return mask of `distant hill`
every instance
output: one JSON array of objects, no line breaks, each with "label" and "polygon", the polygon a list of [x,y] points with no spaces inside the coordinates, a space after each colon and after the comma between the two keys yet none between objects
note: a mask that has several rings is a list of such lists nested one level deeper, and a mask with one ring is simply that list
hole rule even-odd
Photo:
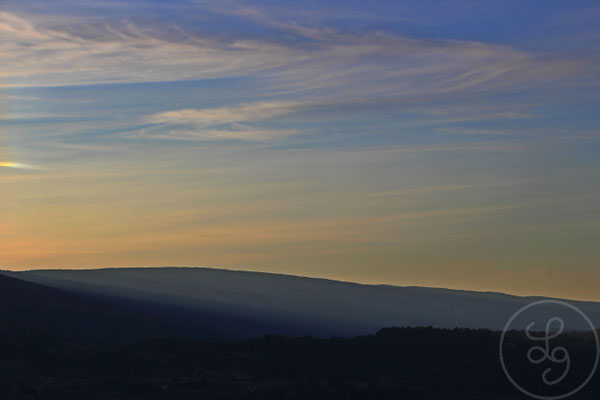
[{"label": "distant hill", "polygon": [[167,333],[161,328],[166,320],[151,316],[137,309],[131,309],[100,300],[90,296],[65,291],[36,284],[5,276],[0,276],[0,313],[2,320],[0,327],[0,335],[5,338],[10,337],[34,337],[38,339],[50,338],[81,342],[92,341],[109,341],[116,336],[120,338],[152,336],[152,332]]},{"label": "distant hill", "polygon": [[0,274],[0,341],[5,343],[14,341],[36,343],[63,343],[98,346],[111,345],[126,342],[133,342],[144,339],[172,337],[179,338],[218,340],[230,340],[253,336],[259,336],[266,331],[287,331],[281,327],[258,318],[249,319],[221,312],[203,312],[196,310],[188,313],[185,308],[117,297],[50,287],[6,276]]},{"label": "distant hill", "polygon": [[[7,276],[81,294],[97,296],[118,304],[152,309],[152,313],[192,321],[218,321],[209,324],[216,332],[223,331],[245,337],[274,333],[298,335],[309,334],[317,336],[348,336],[372,333],[385,326],[419,326],[501,329],[513,313],[523,306],[541,298],[511,296],[502,294],[415,287],[400,287],[385,285],[369,285],[275,274],[202,268],[120,268],[88,270],[38,270],[22,272],[1,272]],[[600,327],[600,304],[589,302],[570,302],[584,311],[596,325]],[[589,329],[580,321],[567,321],[567,327],[574,329]],[[554,314],[550,307],[539,312],[539,320],[546,320]],[[519,328],[524,328],[525,322],[516,321]]]}]

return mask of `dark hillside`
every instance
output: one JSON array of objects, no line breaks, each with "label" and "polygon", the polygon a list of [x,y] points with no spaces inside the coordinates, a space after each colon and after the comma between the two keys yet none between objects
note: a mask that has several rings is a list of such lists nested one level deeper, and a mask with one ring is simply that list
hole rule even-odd
[{"label": "dark hillside", "polygon": [[[382,329],[375,335],[352,338],[319,339],[308,337],[269,336],[249,341],[221,343],[189,340],[157,339],[111,348],[100,347],[74,350],[71,346],[39,347],[31,346],[16,359],[0,355],[0,399],[15,400],[32,398],[54,400],[83,399],[99,400],[122,399],[299,399],[489,399],[504,400],[525,398],[507,381],[500,367],[498,356],[499,333],[485,330],[418,328]],[[568,345],[574,363],[592,358],[594,345],[590,334],[571,334],[560,339],[555,345]],[[597,375],[585,389],[572,399],[597,399],[600,383]],[[530,345],[521,333],[513,333],[510,338],[512,348],[525,352]],[[532,373],[526,377],[530,385],[538,385],[539,374],[524,361],[517,366]],[[580,379],[575,368],[572,379]],[[27,348],[25,340],[20,347]]]}]

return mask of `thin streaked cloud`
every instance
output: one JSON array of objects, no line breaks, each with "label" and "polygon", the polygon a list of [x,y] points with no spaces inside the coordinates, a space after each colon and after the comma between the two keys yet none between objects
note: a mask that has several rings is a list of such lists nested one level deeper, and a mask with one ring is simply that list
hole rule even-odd
[{"label": "thin streaked cloud", "polygon": [[230,123],[236,123],[262,120],[293,112],[300,104],[297,102],[261,102],[232,107],[226,107],[206,109],[190,109],[167,111],[152,115],[146,118],[147,122],[152,123],[180,124],[193,125],[201,127],[211,126]]},{"label": "thin streaked cloud", "polygon": [[479,184],[461,184],[457,185],[440,185],[411,188],[400,189],[378,192],[369,194],[373,197],[395,197],[409,195],[428,193],[435,192],[443,192],[463,190],[467,189],[482,188],[488,187],[491,185]]},{"label": "thin streaked cloud", "polygon": [[128,82],[145,82],[241,76],[253,76],[269,85],[273,93],[309,92],[327,88],[333,97],[363,94],[368,96],[454,92],[469,89],[483,90],[524,83],[546,82],[575,74],[581,67],[577,61],[539,59],[529,54],[509,47],[464,41],[411,39],[391,34],[369,34],[353,35],[338,33],[334,30],[318,30],[294,26],[292,30],[305,44],[292,45],[269,38],[223,38],[193,34],[182,30],[176,35],[167,36],[155,29],[125,21],[115,24],[91,25],[88,35],[76,35],[68,25],[49,24],[42,18],[34,18],[3,12],[0,16],[0,28],[4,33],[0,48],[5,55],[1,76],[7,86],[49,86]]},{"label": "thin streaked cloud", "polygon": [[300,130],[290,129],[275,129],[257,128],[246,124],[269,119],[294,112],[301,104],[297,102],[259,102],[239,106],[201,109],[188,109],[165,111],[145,117],[140,121],[153,126],[135,130],[122,135],[129,138],[143,137],[149,138],[197,140],[239,139],[244,140],[266,140],[298,134]]}]

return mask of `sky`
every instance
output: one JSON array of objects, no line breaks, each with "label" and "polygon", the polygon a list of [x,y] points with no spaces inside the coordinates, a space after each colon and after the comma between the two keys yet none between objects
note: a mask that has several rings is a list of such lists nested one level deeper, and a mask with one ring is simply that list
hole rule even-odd
[{"label": "sky", "polygon": [[2,0],[0,14],[0,268],[9,269],[145,266],[202,266],[272,272],[371,283],[425,286],[600,300],[600,42],[600,4],[596,1],[353,1],[148,1],[60,1]]}]

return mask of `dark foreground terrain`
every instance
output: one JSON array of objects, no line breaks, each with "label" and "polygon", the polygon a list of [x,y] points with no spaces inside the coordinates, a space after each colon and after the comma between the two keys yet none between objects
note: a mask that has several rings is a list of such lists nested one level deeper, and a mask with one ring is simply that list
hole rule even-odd
[{"label": "dark foreground terrain", "polygon": [[[67,344],[33,343],[27,339],[3,341],[0,350],[0,398],[5,399],[301,399],[516,399],[525,398],[507,382],[498,360],[498,333],[482,330],[444,330],[429,328],[394,328],[380,330],[376,335],[353,338],[316,339],[269,336],[249,341],[221,343],[176,339],[152,339],[126,345],[112,346],[71,346]],[[571,357],[590,357],[594,350],[589,336],[570,335],[560,340],[570,345]],[[596,377],[575,399],[597,399],[600,392],[600,382]],[[526,351],[528,344],[520,334],[515,334],[510,344]],[[532,372],[529,382],[535,386],[540,377]]]},{"label": "dark foreground terrain", "polygon": [[[527,398],[511,385],[502,371],[498,351],[501,332],[479,329],[391,328],[379,330],[376,334],[341,338],[322,338],[269,335],[254,339],[236,339],[236,328],[244,331],[281,329],[269,321],[250,321],[235,315],[216,315],[208,313],[175,313],[173,308],[156,309],[152,303],[121,303],[99,297],[80,294],[0,276],[0,400],[27,399],[319,399],[520,399]],[[551,377],[560,376],[564,367],[545,363],[534,366],[524,357],[533,344],[522,332],[510,332],[505,343],[507,364],[516,372],[522,385],[542,395],[551,395],[584,380],[594,363],[596,350],[593,333],[565,333],[551,342],[551,350],[563,345],[568,350],[572,364],[567,378],[551,390],[542,384],[540,377],[546,368],[553,368]],[[598,399],[600,392],[600,378],[598,374],[573,399]]]}]

